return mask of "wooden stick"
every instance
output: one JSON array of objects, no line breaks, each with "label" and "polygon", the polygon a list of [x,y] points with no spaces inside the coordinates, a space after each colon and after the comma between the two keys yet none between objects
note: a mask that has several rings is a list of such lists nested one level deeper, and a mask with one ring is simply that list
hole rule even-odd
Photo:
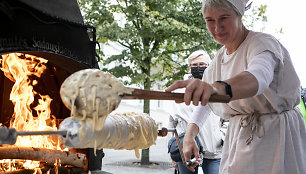
[{"label": "wooden stick", "polygon": [[[126,94],[128,93],[123,94],[123,99],[137,99],[156,100],[170,100],[183,101],[184,99],[184,93],[178,93],[166,92],[158,91],[146,90],[142,89],[130,88],[131,89],[134,91],[130,94]],[[216,102],[223,103],[227,103],[230,101],[230,97],[226,95],[212,95],[209,100],[209,102]]]},{"label": "wooden stick", "polygon": [[0,147],[0,159],[19,159],[30,160],[43,161],[47,163],[53,164],[57,161],[55,160],[60,160],[61,164],[64,165],[72,165],[72,166],[84,168],[87,163],[87,159],[85,154],[55,150],[39,148],[27,147]]}]

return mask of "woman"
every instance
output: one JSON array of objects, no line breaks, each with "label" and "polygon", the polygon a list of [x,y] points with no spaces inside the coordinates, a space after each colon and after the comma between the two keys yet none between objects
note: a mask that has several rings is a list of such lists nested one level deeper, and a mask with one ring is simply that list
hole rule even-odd
[{"label": "woman", "polygon": [[[209,117],[199,132],[198,136],[200,143],[202,147],[203,157],[202,167],[203,173],[208,174],[218,174],[219,170],[221,154],[222,146],[222,137],[224,140],[224,136],[220,129],[220,117],[216,116],[211,111],[209,107],[204,112],[211,115]],[[175,128],[179,134],[185,131],[193,113],[196,108],[202,106],[188,106],[183,103],[177,104],[173,102],[171,106],[169,119],[169,123],[168,128]],[[208,66],[210,64],[211,60],[208,54],[202,50],[194,51],[187,59],[188,63],[188,69],[190,74],[185,75],[184,79],[194,79],[192,78],[202,79],[203,74]],[[195,171],[193,172],[188,169],[184,166],[182,162],[171,161],[174,168],[179,171],[180,174],[198,174],[198,167],[195,167]]]},{"label": "woman", "polygon": [[[209,104],[214,113],[230,121],[224,144],[219,173],[226,174],[256,174],[260,173],[277,174],[306,174],[306,130],[300,110],[296,107],[300,101],[300,82],[293,66],[288,52],[272,35],[250,31],[246,29],[241,20],[248,0],[204,0],[202,11],[209,31],[215,40],[224,46],[218,51],[212,63],[205,72],[202,81],[194,79],[176,82],[165,91],[171,91],[178,88],[186,88],[184,100],[187,105],[192,101],[197,106],[200,100],[202,105],[206,105],[211,94],[229,95],[232,100],[227,104],[213,103]],[[201,127],[201,123],[195,121],[188,126],[184,141],[184,154],[187,161],[192,154],[199,157],[193,138]],[[199,114],[194,119],[202,119]],[[195,164],[189,168],[193,170]]]}]

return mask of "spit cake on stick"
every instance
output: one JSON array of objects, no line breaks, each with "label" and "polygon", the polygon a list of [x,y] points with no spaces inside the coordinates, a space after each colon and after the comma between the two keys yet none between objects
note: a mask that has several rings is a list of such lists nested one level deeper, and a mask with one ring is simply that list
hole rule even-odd
[{"label": "spit cake on stick", "polygon": [[157,126],[155,122],[148,114],[142,113],[129,112],[121,114],[117,113],[108,115],[105,121],[104,125],[98,125],[102,129],[93,129],[93,125],[96,124],[87,119],[86,121],[79,118],[73,117],[75,118],[70,117],[65,119],[60,125],[59,130],[62,131],[67,131],[67,135],[62,138],[64,145],[71,148],[95,148],[100,149],[104,148],[121,150],[122,149],[133,150],[134,148],[137,157],[139,157],[138,149],[145,149],[155,144],[157,137],[158,131]]}]

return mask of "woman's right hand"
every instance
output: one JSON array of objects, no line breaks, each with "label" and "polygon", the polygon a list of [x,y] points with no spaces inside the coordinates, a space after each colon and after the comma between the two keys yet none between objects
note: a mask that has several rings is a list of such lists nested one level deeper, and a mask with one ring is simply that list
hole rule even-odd
[{"label": "woman's right hand", "polygon": [[200,100],[202,102],[200,103],[204,106],[208,103],[210,96],[214,93],[213,88],[211,85],[205,82],[198,79],[191,79],[187,80],[180,80],[175,82],[170,86],[166,89],[166,92],[170,92],[176,89],[182,88],[186,88],[185,90],[184,99],[184,103],[185,101],[186,105],[190,105],[191,101],[192,101],[193,104],[197,106],[199,103]]}]

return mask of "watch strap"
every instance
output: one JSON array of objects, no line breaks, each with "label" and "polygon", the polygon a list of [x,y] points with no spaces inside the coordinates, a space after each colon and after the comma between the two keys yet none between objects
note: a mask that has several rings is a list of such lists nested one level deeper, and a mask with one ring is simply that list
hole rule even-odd
[{"label": "watch strap", "polygon": [[233,94],[232,96],[232,92],[231,85],[224,81],[215,81],[222,84],[225,86],[225,91],[227,95],[229,95],[230,98],[232,98]]}]

